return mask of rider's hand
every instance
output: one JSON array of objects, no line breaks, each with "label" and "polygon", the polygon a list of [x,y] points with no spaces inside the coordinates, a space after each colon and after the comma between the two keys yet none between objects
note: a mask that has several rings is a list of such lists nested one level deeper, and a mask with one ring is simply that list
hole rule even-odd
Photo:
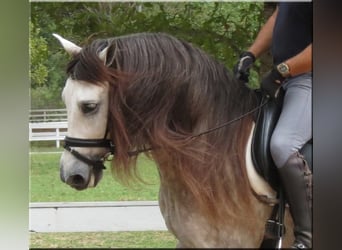
[{"label": "rider's hand", "polygon": [[255,61],[255,57],[251,52],[247,51],[244,51],[240,56],[239,60],[234,67],[233,70],[235,78],[245,83],[248,83],[250,72],[249,74],[250,69]]},{"label": "rider's hand", "polygon": [[262,81],[261,84],[261,90],[267,94],[265,95],[267,95],[272,98],[277,98],[281,85],[285,79],[278,71],[276,68],[274,68],[264,76]]}]

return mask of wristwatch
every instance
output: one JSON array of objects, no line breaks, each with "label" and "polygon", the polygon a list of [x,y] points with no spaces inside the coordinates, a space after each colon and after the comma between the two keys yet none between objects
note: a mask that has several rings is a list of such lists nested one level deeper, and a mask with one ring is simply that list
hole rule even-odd
[{"label": "wristwatch", "polygon": [[285,78],[289,77],[290,75],[290,69],[288,65],[287,64],[283,62],[283,63],[278,64],[276,67],[279,73]]}]

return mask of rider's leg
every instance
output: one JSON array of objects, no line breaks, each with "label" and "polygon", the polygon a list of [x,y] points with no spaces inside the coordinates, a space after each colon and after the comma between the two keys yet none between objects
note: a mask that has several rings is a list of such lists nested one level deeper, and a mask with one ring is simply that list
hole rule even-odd
[{"label": "rider's leg", "polygon": [[290,207],[290,211],[295,224],[295,235],[296,239],[293,246],[299,248],[303,246],[310,248],[312,239],[312,220],[311,216],[312,202],[311,198],[312,196],[312,176],[306,162],[298,152],[308,140],[312,139],[312,97],[311,93],[312,85],[312,80],[311,75],[302,75],[291,79],[284,84],[285,93],[283,109],[271,139],[271,153],[280,175]]}]

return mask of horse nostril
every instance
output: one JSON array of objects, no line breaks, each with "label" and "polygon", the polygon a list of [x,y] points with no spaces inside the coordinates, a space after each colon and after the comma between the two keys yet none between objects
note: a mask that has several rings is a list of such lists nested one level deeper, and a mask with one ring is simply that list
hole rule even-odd
[{"label": "horse nostril", "polygon": [[76,175],[78,174],[74,175],[73,175],[68,178],[66,182],[68,184],[74,188],[78,190],[82,190],[86,188],[87,187],[87,183],[85,179],[80,175]]}]

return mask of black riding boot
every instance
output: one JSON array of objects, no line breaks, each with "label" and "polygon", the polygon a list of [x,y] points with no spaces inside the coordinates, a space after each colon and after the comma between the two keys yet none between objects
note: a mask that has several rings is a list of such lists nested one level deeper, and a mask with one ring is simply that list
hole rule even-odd
[{"label": "black riding boot", "polygon": [[294,222],[294,229],[295,241],[292,248],[302,249],[305,248],[312,248],[312,174],[307,164],[302,155],[295,153],[288,160],[284,166],[278,169],[285,191],[286,197],[290,207],[290,211]]}]

